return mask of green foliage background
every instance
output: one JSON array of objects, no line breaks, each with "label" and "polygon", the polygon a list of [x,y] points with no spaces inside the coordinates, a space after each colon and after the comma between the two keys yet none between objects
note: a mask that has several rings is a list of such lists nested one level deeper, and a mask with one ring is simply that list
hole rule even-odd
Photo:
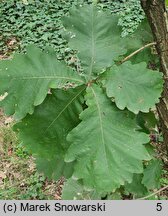
[{"label": "green foliage background", "polygon": [[[17,1],[13,0],[4,0],[0,2],[0,55],[5,53],[9,54],[15,50],[24,51],[26,46],[29,44],[37,44],[39,48],[45,49],[46,47],[51,46],[55,49],[57,53],[57,57],[59,60],[66,59],[70,65],[78,64],[73,58],[73,51],[67,47],[67,42],[62,36],[63,31],[63,27],[61,21],[61,16],[66,15],[68,12],[69,8],[78,4],[87,4],[92,2],[92,0],[25,0],[21,0]],[[119,20],[119,25],[123,27],[122,36],[126,36],[128,34],[133,32],[144,17],[139,1],[129,0],[116,0],[112,1],[108,0],[100,0],[98,3],[99,6],[105,10],[109,10],[113,13],[118,13],[122,16]],[[11,46],[9,44],[12,39],[14,39],[15,44]]]}]

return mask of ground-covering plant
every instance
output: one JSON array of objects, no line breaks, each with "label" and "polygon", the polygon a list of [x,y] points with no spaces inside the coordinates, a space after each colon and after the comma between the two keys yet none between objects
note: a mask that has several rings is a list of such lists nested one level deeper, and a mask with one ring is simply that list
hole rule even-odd
[{"label": "ground-covering plant", "polygon": [[[39,48],[44,49],[48,46],[52,46],[55,50],[57,54],[57,58],[60,60],[66,59],[70,65],[75,65],[78,63],[73,59],[74,54],[71,49],[67,46],[67,42],[62,36],[63,26],[61,20],[62,16],[68,13],[70,7],[74,6],[78,4],[88,4],[92,2],[91,0],[56,0],[47,0],[47,4],[45,0],[28,0],[24,1],[20,0],[16,1],[12,0],[4,0],[0,2],[0,54],[10,55],[13,51],[18,50],[23,53],[28,44],[36,44]],[[129,0],[116,0],[112,1],[100,0],[97,5],[104,10],[108,10],[112,13],[119,13],[120,15],[119,24],[122,28],[121,36],[124,36],[135,31],[135,30],[144,17],[139,1]]]},{"label": "ground-covering plant", "polygon": [[46,0],[27,1],[23,1],[5,0],[0,2],[0,39],[0,54],[6,54],[8,55],[15,50],[20,50],[18,51],[24,52],[27,45],[30,44],[37,44],[38,48],[44,49],[48,46],[52,46],[56,50],[58,59],[63,59],[67,58],[70,62],[72,55],[70,48],[65,50],[67,44],[65,39],[61,37],[63,27],[60,18],[68,12],[69,8],[81,2],[77,0],[62,1],[48,0],[46,5]]},{"label": "ground-covering plant", "polygon": [[143,11],[141,7],[140,1],[138,0],[136,1],[132,0],[126,1],[128,0],[123,0],[122,3],[120,2],[121,9],[119,9],[118,13],[120,14],[120,18],[118,24],[122,27],[122,31],[121,35],[124,37],[131,33],[133,33],[138,27],[140,23],[144,20],[145,16]]},{"label": "ground-covering plant", "polygon": [[133,0],[115,0],[111,1],[102,0],[98,1],[98,5],[102,7],[103,9],[107,9],[111,11],[111,13],[115,13],[120,15],[119,21],[118,24],[122,27],[122,31],[121,33],[122,37],[124,37],[131,33],[132,33],[137,29],[138,25],[142,22],[145,17],[144,13],[141,7],[140,0],[135,1]]},{"label": "ground-covering plant", "polygon": [[[26,54],[16,54],[12,60],[5,60],[0,62],[0,94],[5,94],[5,98],[0,103],[7,115],[13,115],[18,122],[13,129],[18,132],[21,141],[36,158],[37,168],[49,177],[56,180],[63,176],[68,179],[63,194],[64,199],[100,198],[104,197],[110,199],[118,197],[123,190],[125,194],[131,193],[138,197],[148,194],[150,190],[159,187],[159,180],[161,173],[161,163],[155,156],[154,150],[150,144],[150,128],[147,123],[155,117],[152,112],[161,94],[163,82],[161,73],[147,68],[147,62],[141,62],[143,58],[124,58],[134,49],[139,48],[148,42],[152,42],[151,34],[146,30],[147,22],[143,23],[139,30],[128,39],[121,39],[121,28],[117,25],[118,17],[102,11],[94,5],[89,5],[82,7],[72,8],[69,16],[63,18],[63,24],[66,30],[65,34],[71,48],[76,51],[81,63],[82,70],[76,72],[64,63],[56,59],[56,53],[50,49],[44,52],[34,46],[28,47]],[[149,49],[143,53],[149,53]]]}]

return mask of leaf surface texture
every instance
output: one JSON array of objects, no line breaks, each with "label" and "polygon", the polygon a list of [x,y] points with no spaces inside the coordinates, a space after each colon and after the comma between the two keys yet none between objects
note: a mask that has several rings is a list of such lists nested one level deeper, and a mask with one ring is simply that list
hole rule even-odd
[{"label": "leaf surface texture", "polygon": [[27,54],[19,54],[14,56],[14,59],[8,60],[0,61],[0,94],[7,92],[7,96],[4,100],[0,101],[0,106],[3,107],[7,115],[14,115],[16,119],[20,119],[26,116],[27,113],[33,113],[34,107],[42,103],[46,96],[49,88],[60,88],[64,86],[68,82],[74,83],[80,86],[83,82],[81,77],[71,69],[66,66],[63,62],[58,62],[52,52],[47,54],[43,52],[39,49],[34,47],[35,46],[30,46],[27,51]]},{"label": "leaf surface texture", "polygon": [[118,108],[122,110],[127,108],[136,114],[140,111],[145,112],[149,112],[149,109],[155,107],[155,104],[159,102],[159,98],[161,94],[163,86],[162,75],[159,71],[153,71],[146,68],[146,63],[141,63],[133,65],[131,62],[126,62],[119,66],[115,65],[106,73],[106,78],[107,80],[105,85],[108,98],[109,97],[114,98],[116,104]]},{"label": "leaf surface texture", "polygon": [[104,68],[111,66],[118,57],[126,52],[124,45],[120,36],[121,31],[119,26],[117,25],[118,21],[118,17],[110,14],[99,11],[95,6],[90,5],[90,6],[81,7],[77,8],[73,8],[70,12],[70,16],[63,19],[63,23],[67,31],[71,32],[71,35],[69,43],[70,47],[79,51],[78,54],[80,60],[85,74],[86,74],[88,81],[95,75],[99,74]]},{"label": "leaf surface texture", "polygon": [[152,159],[154,160],[151,160],[144,171],[144,176],[142,180],[142,183],[149,189],[155,189],[160,187],[160,181],[162,170],[162,164],[160,160]]},{"label": "leaf surface texture", "polygon": [[51,95],[47,96],[47,97],[43,104],[37,107],[33,115],[28,115],[22,122],[15,125],[14,129],[19,132],[19,136],[23,143],[32,154],[36,157],[38,170],[43,172],[49,177],[56,180],[63,175],[67,177],[71,176],[73,167],[73,163],[68,163],[68,164],[64,162],[64,156],[66,152],[69,145],[66,140],[66,136],[79,122],[79,114],[82,110],[83,96],[84,86],[73,89],[65,90],[53,90]]},{"label": "leaf surface texture", "polygon": [[74,176],[79,179],[83,179],[84,183],[89,186],[94,187],[98,191],[112,191],[124,184],[125,181],[132,182],[132,173],[140,173],[143,171],[142,160],[147,160],[151,158],[143,145],[149,141],[149,136],[136,130],[135,120],[131,113],[118,110],[114,104],[106,96],[103,92],[102,89],[94,84],[90,87],[87,88],[86,101],[88,108],[81,113],[80,118],[82,121],[77,127],[70,132],[67,138],[71,144],[65,157],[65,161],[68,162],[76,161]]}]

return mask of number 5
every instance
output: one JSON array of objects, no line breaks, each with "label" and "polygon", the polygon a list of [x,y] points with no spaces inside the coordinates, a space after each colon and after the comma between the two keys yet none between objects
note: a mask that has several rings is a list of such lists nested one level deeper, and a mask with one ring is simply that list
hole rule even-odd
[{"label": "number 5", "polygon": [[162,203],[157,203],[156,209],[157,211],[161,211],[162,209]]}]

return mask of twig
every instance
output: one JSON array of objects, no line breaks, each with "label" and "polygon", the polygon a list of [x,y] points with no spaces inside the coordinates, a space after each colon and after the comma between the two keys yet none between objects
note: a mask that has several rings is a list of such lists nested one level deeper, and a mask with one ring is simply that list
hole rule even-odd
[{"label": "twig", "polygon": [[144,200],[153,196],[167,189],[168,187],[168,185],[164,187],[153,193],[141,198],[135,199],[138,200]]},{"label": "twig", "polygon": [[147,44],[135,51],[126,57],[122,60],[120,62],[121,64],[128,60],[135,55],[146,48],[151,46],[156,45],[156,42],[152,42],[152,43]]}]

